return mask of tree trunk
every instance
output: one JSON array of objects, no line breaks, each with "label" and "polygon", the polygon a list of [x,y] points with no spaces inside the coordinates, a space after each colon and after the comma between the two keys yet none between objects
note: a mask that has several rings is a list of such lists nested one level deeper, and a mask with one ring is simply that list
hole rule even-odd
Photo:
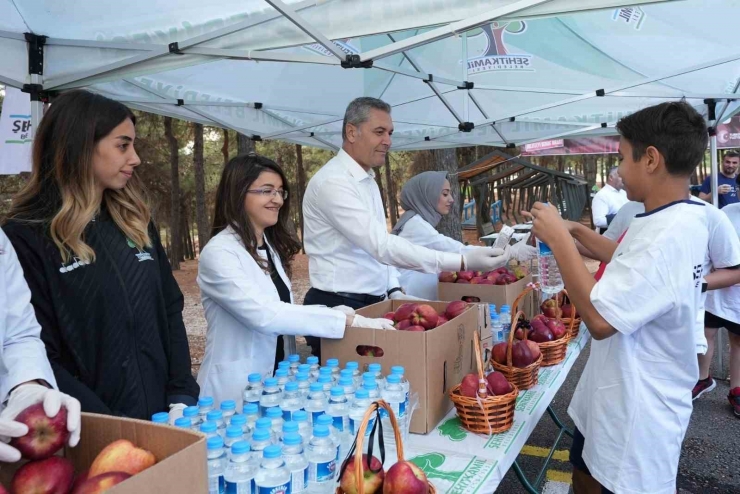
[{"label": "tree trunk", "polygon": [[171,176],[171,204],[170,225],[172,232],[171,238],[172,254],[170,260],[173,271],[180,269],[181,250],[180,217],[180,194],[179,171],[179,147],[177,139],[174,135],[172,127],[172,117],[164,117],[164,126],[165,136],[168,143],[170,156]]},{"label": "tree trunk", "polygon": [[254,142],[248,137],[240,133],[237,133],[237,142],[238,154],[240,155],[255,151],[255,146]]},{"label": "tree trunk", "polygon": [[[442,149],[433,151],[433,160],[436,164],[437,169],[448,172],[450,177],[451,193],[456,203],[460,202],[460,186],[457,176],[458,168],[457,155],[455,149]],[[450,214],[445,215],[437,226],[437,230],[441,233],[458,241],[462,241],[462,228],[460,215],[456,214],[455,208],[453,208]]]},{"label": "tree trunk", "polygon": [[386,154],[385,169],[385,175],[387,187],[386,190],[388,198],[388,207],[390,215],[391,226],[394,227],[398,220],[398,214],[396,194],[394,181],[392,180],[391,173],[391,167],[388,153]]},{"label": "tree trunk", "polygon": [[596,176],[597,172],[596,167],[596,160],[594,155],[585,155],[582,157],[583,161],[583,167],[584,171],[583,175],[588,184],[590,190],[596,182]]},{"label": "tree trunk", "polygon": [[204,168],[204,152],[203,135],[204,131],[203,124],[194,124],[194,136],[193,159],[195,186],[196,216],[196,220],[198,235],[198,251],[201,252],[208,240],[209,231],[208,226],[208,218],[206,210],[206,192]]},{"label": "tree trunk", "polygon": [[296,169],[298,206],[297,208],[299,219],[299,223],[301,242],[303,247],[304,231],[304,222],[302,204],[306,186],[306,176],[303,161],[302,146],[297,144],[295,145],[296,157]]},{"label": "tree trunk", "polygon": [[223,157],[223,162],[225,166],[228,163],[229,159],[229,133],[228,129],[223,129],[223,144],[221,150]]},{"label": "tree trunk", "polygon": [[[381,173],[379,169],[374,169],[375,180],[377,185],[379,189],[380,194],[385,218],[388,219],[388,214],[386,197],[384,191]],[[387,153],[386,156],[387,158]]]}]

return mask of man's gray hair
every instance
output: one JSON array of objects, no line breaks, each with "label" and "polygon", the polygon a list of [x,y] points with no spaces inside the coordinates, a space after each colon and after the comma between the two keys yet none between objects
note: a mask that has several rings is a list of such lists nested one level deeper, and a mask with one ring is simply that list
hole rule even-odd
[{"label": "man's gray hair", "polygon": [[611,167],[608,173],[608,178],[618,175],[618,167]]},{"label": "man's gray hair", "polygon": [[376,109],[391,114],[391,106],[387,103],[377,98],[369,97],[358,97],[350,102],[345,112],[342,129],[342,141],[346,140],[346,128],[347,124],[351,124],[357,127],[369,119],[370,109]]}]

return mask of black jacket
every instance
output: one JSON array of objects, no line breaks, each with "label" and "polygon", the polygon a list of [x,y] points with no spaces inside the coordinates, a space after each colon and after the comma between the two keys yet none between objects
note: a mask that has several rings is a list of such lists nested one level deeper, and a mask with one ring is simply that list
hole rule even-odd
[{"label": "black jacket", "polygon": [[104,210],[86,229],[84,238],[96,253],[96,262],[71,269],[63,267],[60,253],[45,228],[9,221],[3,228],[16,250],[32,295],[32,303],[42,330],[41,334],[60,390],[78,399],[83,411],[147,419],[154,413],[167,410],[170,403],[196,404],[199,388],[191,373],[189,347],[182,316],[183,296],[173,276],[156,228],[150,223],[149,234],[154,246],[140,253]]}]

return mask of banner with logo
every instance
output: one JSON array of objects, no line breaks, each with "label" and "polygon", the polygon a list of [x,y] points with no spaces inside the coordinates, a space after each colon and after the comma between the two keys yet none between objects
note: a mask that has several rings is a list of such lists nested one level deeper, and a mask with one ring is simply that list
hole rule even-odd
[{"label": "banner with logo", "polygon": [[11,87],[7,87],[0,117],[0,175],[8,175],[31,171],[31,155],[33,135],[31,123],[31,104],[29,95]]}]

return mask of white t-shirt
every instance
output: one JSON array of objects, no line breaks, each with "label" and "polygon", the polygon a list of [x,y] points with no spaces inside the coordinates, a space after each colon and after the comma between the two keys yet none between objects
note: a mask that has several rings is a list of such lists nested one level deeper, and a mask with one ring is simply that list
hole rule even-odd
[{"label": "white t-shirt", "polygon": [[592,201],[592,213],[594,225],[598,228],[607,228],[607,216],[617,214],[621,207],[629,201],[625,190],[618,190],[607,183],[594,197]]},{"label": "white t-shirt", "polygon": [[[740,285],[737,285],[718,290],[712,290],[706,293],[705,307],[707,311],[717,316],[735,323],[740,323]],[[720,212],[725,215],[732,226],[736,235],[740,236],[740,203],[726,205]],[[726,267],[739,265],[738,258],[733,259],[734,264],[729,263]],[[736,236],[736,242],[740,242]]]},{"label": "white t-shirt", "polygon": [[614,493],[674,494],[681,446],[692,410],[691,391],[699,377],[695,338],[695,322],[701,296],[702,270],[708,239],[706,206],[687,200],[674,203],[634,218],[624,238],[616,250],[601,279],[593,288],[590,297],[595,308],[618,333],[606,339],[592,342],[590,355],[568,410],[576,425],[585,437],[583,458],[594,478]]}]

